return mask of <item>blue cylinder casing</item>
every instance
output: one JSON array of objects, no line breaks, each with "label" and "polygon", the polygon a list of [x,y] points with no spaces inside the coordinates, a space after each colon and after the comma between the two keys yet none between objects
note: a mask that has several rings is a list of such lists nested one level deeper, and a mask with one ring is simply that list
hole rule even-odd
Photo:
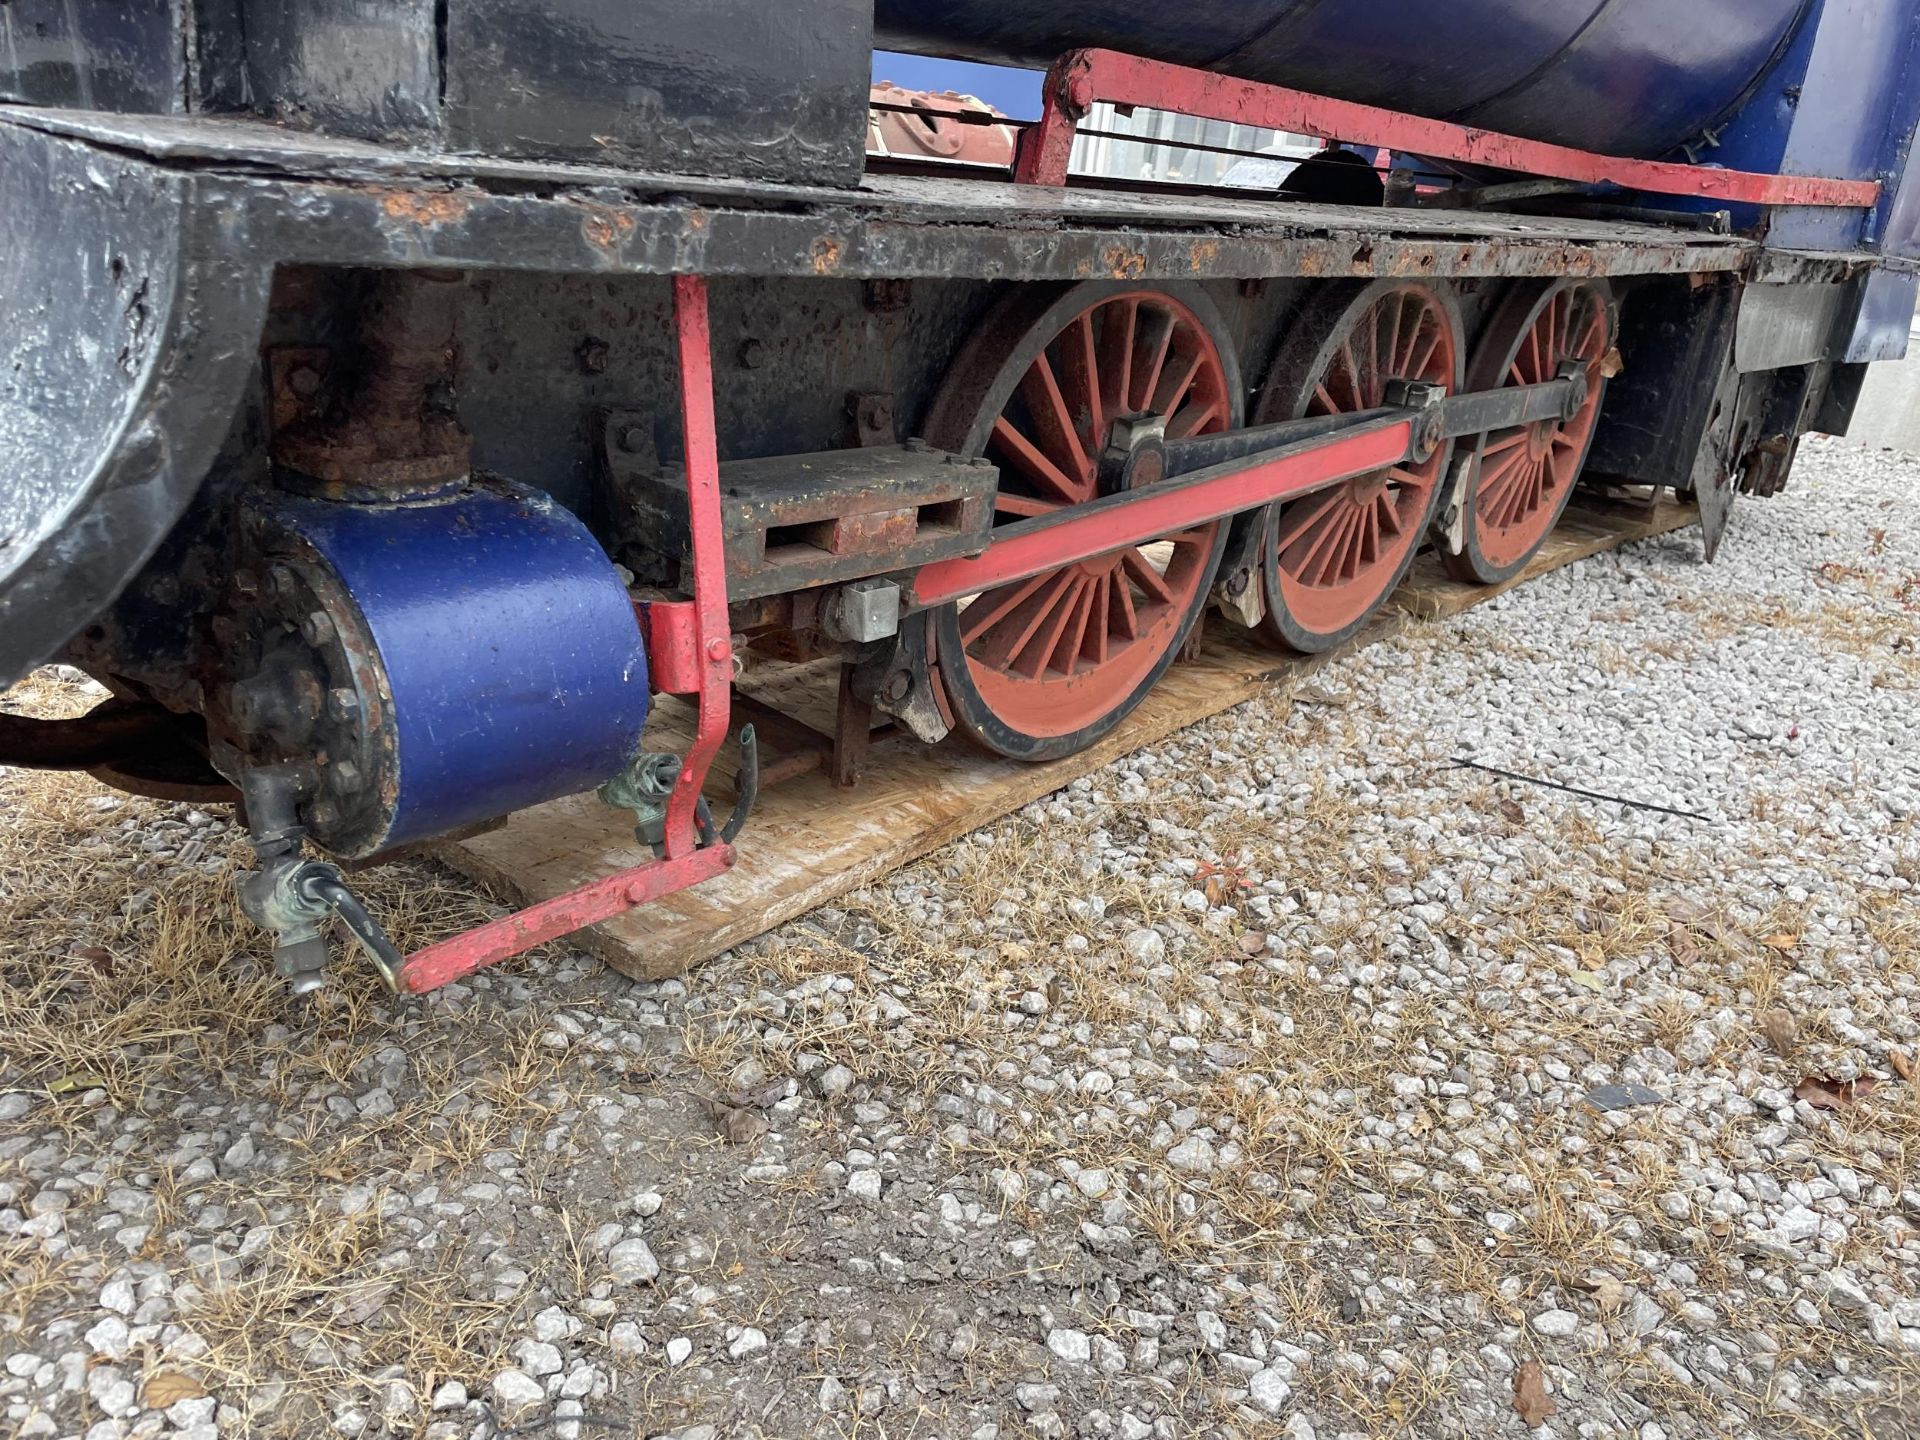
[{"label": "blue cylinder casing", "polygon": [[349,612],[334,625],[378,691],[364,725],[380,732],[374,786],[384,825],[351,837],[319,837],[334,850],[359,856],[384,851],[594,787],[620,771],[638,748],[650,701],[643,635],[622,577],[577,516],[541,493],[495,483],[443,501],[376,506],[294,498],[274,505],[272,526],[335,582]]}]

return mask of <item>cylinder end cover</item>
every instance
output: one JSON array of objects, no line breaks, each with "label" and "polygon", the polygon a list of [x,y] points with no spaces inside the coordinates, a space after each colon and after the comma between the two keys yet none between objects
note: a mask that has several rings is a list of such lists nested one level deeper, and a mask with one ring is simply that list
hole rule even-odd
[{"label": "cylinder end cover", "polygon": [[298,758],[311,762],[315,779],[301,816],[316,840],[338,855],[364,858],[594,787],[620,771],[638,747],[650,696],[643,638],[622,577],[580,519],[541,492],[486,481],[448,498],[421,503],[368,505],[277,495],[246,513],[235,608],[245,635],[231,659],[224,717],[247,759]]}]

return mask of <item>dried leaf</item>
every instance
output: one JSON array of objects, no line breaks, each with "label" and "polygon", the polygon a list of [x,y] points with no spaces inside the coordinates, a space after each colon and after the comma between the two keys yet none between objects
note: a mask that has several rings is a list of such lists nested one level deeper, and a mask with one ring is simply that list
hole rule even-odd
[{"label": "dried leaf", "polygon": [[1571,973],[1569,979],[1574,983],[1598,993],[1603,992],[1606,982],[1604,976],[1594,972],[1582,970]]},{"label": "dried leaf", "polygon": [[754,1145],[769,1132],[770,1124],[763,1114],[753,1109],[728,1107],[721,1110],[717,1119],[717,1127],[723,1139],[730,1144],[748,1146]]},{"label": "dried leaf", "polygon": [[1698,901],[1686,896],[1673,896],[1666,901],[1665,906],[1666,913],[1673,922],[1683,925],[1701,922],[1707,919],[1711,913],[1709,907]]},{"label": "dried leaf", "polygon": [[1888,1050],[1888,1057],[1892,1068],[1902,1080],[1910,1084],[1915,1083],[1916,1069],[1914,1061],[1902,1052],[1895,1050]]},{"label": "dried leaf", "polygon": [[1209,906],[1218,907],[1224,904],[1231,894],[1231,886],[1227,878],[1220,873],[1207,876],[1202,887]]},{"label": "dried leaf", "polygon": [[1250,958],[1260,956],[1266,953],[1268,937],[1264,932],[1250,931],[1241,935],[1238,942],[1241,952]]},{"label": "dried leaf", "polygon": [[1514,1378],[1514,1408],[1528,1428],[1540,1426],[1557,1412],[1557,1406],[1546,1391],[1542,1367],[1537,1360],[1527,1360],[1517,1368]]},{"label": "dried leaf", "polygon": [[1596,1304],[1601,1314],[1608,1315],[1616,1313],[1623,1307],[1625,1300],[1625,1289],[1621,1282],[1613,1276],[1603,1273],[1596,1273],[1590,1281]]},{"label": "dried leaf", "polygon": [[1856,1080],[1844,1081],[1822,1076],[1808,1076],[1795,1087],[1794,1096],[1819,1110],[1836,1111],[1848,1108],[1876,1088],[1878,1081],[1873,1077],[1862,1077]]},{"label": "dried leaf", "polygon": [[180,1401],[205,1397],[207,1390],[191,1377],[178,1371],[162,1371],[148,1378],[142,1390],[141,1401],[143,1408],[150,1410],[163,1410]]},{"label": "dried leaf", "polygon": [[110,976],[116,967],[111,953],[102,947],[90,945],[75,945],[68,952],[69,958],[85,963],[102,976]]},{"label": "dried leaf", "polygon": [[1700,956],[1699,948],[1690,930],[1684,925],[1670,925],[1667,940],[1669,950],[1675,961],[1684,965],[1696,962]]},{"label": "dried leaf", "polygon": [[1525,809],[1518,801],[1510,797],[1502,797],[1497,804],[1501,815],[1514,825],[1523,825],[1527,818]]},{"label": "dried leaf", "polygon": [[46,1091],[49,1096],[55,1096],[104,1088],[108,1082],[102,1077],[92,1073],[78,1072],[61,1076],[47,1083]]},{"label": "dried leaf", "polygon": [[1797,1022],[1792,1013],[1784,1009],[1776,1007],[1763,1012],[1759,1019],[1759,1025],[1769,1044],[1778,1053],[1784,1056],[1791,1050],[1796,1036]]},{"label": "dried leaf", "polygon": [[1297,686],[1293,693],[1293,697],[1297,702],[1333,706],[1345,706],[1351,702],[1351,692],[1335,691],[1314,682]]},{"label": "dried leaf", "polygon": [[1791,951],[1799,945],[1800,935],[1789,932],[1780,932],[1775,934],[1764,937],[1761,943],[1769,948],[1779,951]]},{"label": "dried leaf", "polygon": [[793,1083],[786,1075],[765,1081],[757,1086],[737,1088],[729,1091],[727,1097],[728,1102],[735,1107],[764,1109],[770,1107],[786,1097]]}]

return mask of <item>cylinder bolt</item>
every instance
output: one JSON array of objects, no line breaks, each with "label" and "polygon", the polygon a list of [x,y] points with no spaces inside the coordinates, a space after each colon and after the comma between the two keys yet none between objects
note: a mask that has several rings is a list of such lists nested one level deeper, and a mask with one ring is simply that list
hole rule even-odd
[{"label": "cylinder bolt", "polygon": [[332,617],[324,611],[316,610],[308,615],[302,626],[302,636],[310,645],[319,646],[334,638],[336,631]]}]

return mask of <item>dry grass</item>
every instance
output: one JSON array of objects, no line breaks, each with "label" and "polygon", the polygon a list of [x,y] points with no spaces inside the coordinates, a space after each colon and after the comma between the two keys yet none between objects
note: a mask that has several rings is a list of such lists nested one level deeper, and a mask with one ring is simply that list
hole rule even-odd
[{"label": "dry grass", "polygon": [[[133,1258],[165,1267],[202,1350],[184,1361],[152,1351],[135,1370],[184,1369],[241,1409],[272,1393],[278,1409],[249,1421],[249,1435],[311,1434],[321,1412],[346,1399],[385,1405],[396,1381],[422,1401],[439,1378],[484,1376],[497,1368],[511,1307],[491,1300],[474,1257],[458,1244],[421,1247],[379,1205],[390,1186],[454,1178],[532,1129],[561,1067],[530,1028],[471,1011],[467,1025],[408,1048],[413,1086],[392,1115],[343,1121],[322,1107],[323,1097],[364,1090],[378,1054],[405,1036],[405,1013],[343,946],[330,988],[311,1001],[292,1000],[271,970],[269,941],[239,913],[231,878],[249,854],[237,833],[195,864],[126,859],[126,839],[178,821],[174,806],[109,794],[83,777],[0,770],[0,1085],[53,1097],[32,1114],[36,1127],[63,1129],[72,1147],[97,1153],[123,1118],[147,1122],[136,1148],[121,1147],[103,1182],[144,1187],[154,1204],[149,1234]],[[187,1188],[159,1158],[182,1127],[173,1107],[213,1093],[278,1116],[274,1167]],[[486,918],[487,901],[428,866],[406,865],[366,873],[355,880],[404,950]],[[9,1281],[3,1312],[20,1325],[90,1303],[83,1252],[49,1263],[32,1243],[7,1242],[0,1264]],[[248,1224],[248,1262],[238,1277],[217,1281],[187,1261],[185,1222],[211,1205]],[[38,676],[7,695],[7,704],[39,714],[76,713],[92,701],[78,689]],[[351,1184],[373,1183],[367,1208],[343,1214],[339,1199]],[[442,1114],[456,1094],[470,1103]]]}]

